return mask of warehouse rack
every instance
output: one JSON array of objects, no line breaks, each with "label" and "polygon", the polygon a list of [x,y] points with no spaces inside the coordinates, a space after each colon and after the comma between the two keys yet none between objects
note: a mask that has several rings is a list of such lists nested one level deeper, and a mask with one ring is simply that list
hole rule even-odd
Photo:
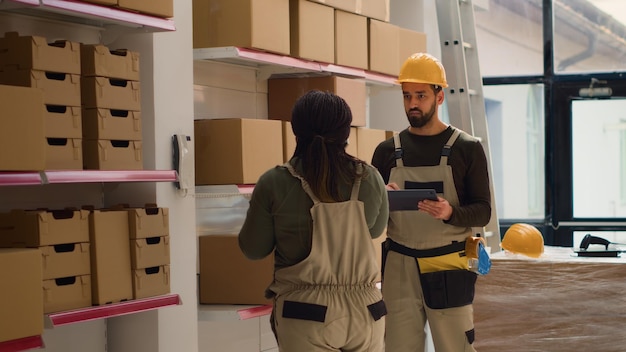
[{"label": "warehouse rack", "polygon": [[101,27],[105,25],[118,25],[126,27],[137,28],[152,32],[163,31],[172,31],[176,29],[173,20],[156,17],[132,12],[110,7],[89,3],[61,0],[0,0],[0,10],[16,13],[50,18],[64,21]]}]

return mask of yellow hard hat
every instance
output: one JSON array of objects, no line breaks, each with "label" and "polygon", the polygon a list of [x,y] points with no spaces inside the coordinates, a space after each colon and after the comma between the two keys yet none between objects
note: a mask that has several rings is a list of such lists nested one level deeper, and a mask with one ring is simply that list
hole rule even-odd
[{"label": "yellow hard hat", "polygon": [[530,257],[537,258],[543,254],[544,250],[544,244],[543,237],[539,230],[534,226],[526,223],[515,223],[506,231],[500,246],[505,250],[513,253],[522,254]]},{"label": "yellow hard hat", "polygon": [[448,87],[445,71],[444,67],[438,59],[431,55],[426,53],[415,53],[405,60],[400,70],[397,82],[400,83],[408,82],[413,83],[422,83],[436,85],[440,86],[444,88]]}]

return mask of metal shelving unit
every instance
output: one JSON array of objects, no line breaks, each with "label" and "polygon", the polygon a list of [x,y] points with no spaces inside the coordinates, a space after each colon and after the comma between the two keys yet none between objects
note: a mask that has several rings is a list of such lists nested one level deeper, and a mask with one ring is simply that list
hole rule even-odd
[{"label": "metal shelving unit", "polygon": [[115,182],[175,182],[179,179],[176,170],[48,170],[39,172],[0,172],[0,186],[42,185],[47,184],[72,183],[92,183]]},{"label": "metal shelving unit", "polygon": [[5,11],[38,17],[48,18],[61,20],[65,22],[97,26],[101,27],[113,25],[117,25],[130,28],[139,28],[150,32],[167,31],[174,31],[176,28],[173,20],[131,12],[122,9],[77,1],[61,0],[0,0],[0,11]]},{"label": "metal shelving unit", "polygon": [[271,53],[252,49],[232,46],[230,47],[200,48],[194,50],[194,60],[207,60],[224,62],[239,65],[257,67],[259,70],[267,72],[264,75],[268,77],[273,74],[299,74],[322,75],[336,74],[365,80],[368,85],[393,87],[398,85],[396,82],[396,77],[357,68],[307,60],[280,54]]},{"label": "metal shelving unit", "polygon": [[[139,31],[144,32],[153,32],[176,31],[174,20],[124,10],[118,8],[71,0],[0,0],[0,12],[59,21],[72,24],[98,27],[108,30],[115,28],[127,32]],[[137,182],[178,182],[178,176],[175,170],[46,170],[44,171],[0,171],[0,186],[26,186],[51,184]],[[43,315],[46,329],[59,326],[137,313],[182,304],[179,294],[164,295],[99,306],[95,306]],[[0,352],[15,352],[43,348],[44,344],[42,336],[33,336],[0,342]]]},{"label": "metal shelving unit", "polygon": [[108,318],[152,310],[169,306],[180,305],[182,302],[178,294],[170,294],[168,295],[158,296],[116,303],[100,306],[89,307],[68,311],[49,314],[45,316],[45,327],[49,328],[76,323]]}]

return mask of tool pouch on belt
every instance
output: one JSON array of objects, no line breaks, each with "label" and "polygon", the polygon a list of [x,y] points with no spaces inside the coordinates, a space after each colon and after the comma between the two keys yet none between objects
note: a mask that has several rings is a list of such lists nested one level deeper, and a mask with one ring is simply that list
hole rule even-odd
[{"label": "tool pouch on belt", "polygon": [[475,287],[475,283],[477,279],[477,274],[468,270],[444,270],[425,273],[420,273],[420,278],[424,299],[427,306],[432,309],[441,309],[465,306],[473,302]]}]

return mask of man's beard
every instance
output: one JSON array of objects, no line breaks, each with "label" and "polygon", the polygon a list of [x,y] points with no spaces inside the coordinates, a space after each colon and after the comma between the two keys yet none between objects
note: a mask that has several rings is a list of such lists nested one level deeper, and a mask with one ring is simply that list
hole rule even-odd
[{"label": "man's beard", "polygon": [[[411,127],[418,128],[424,127],[431,120],[435,113],[436,105],[437,104],[433,104],[430,110],[425,113],[420,110],[416,108],[409,110],[406,114]],[[418,117],[410,115],[412,111],[417,111],[421,112],[421,116]]]}]

